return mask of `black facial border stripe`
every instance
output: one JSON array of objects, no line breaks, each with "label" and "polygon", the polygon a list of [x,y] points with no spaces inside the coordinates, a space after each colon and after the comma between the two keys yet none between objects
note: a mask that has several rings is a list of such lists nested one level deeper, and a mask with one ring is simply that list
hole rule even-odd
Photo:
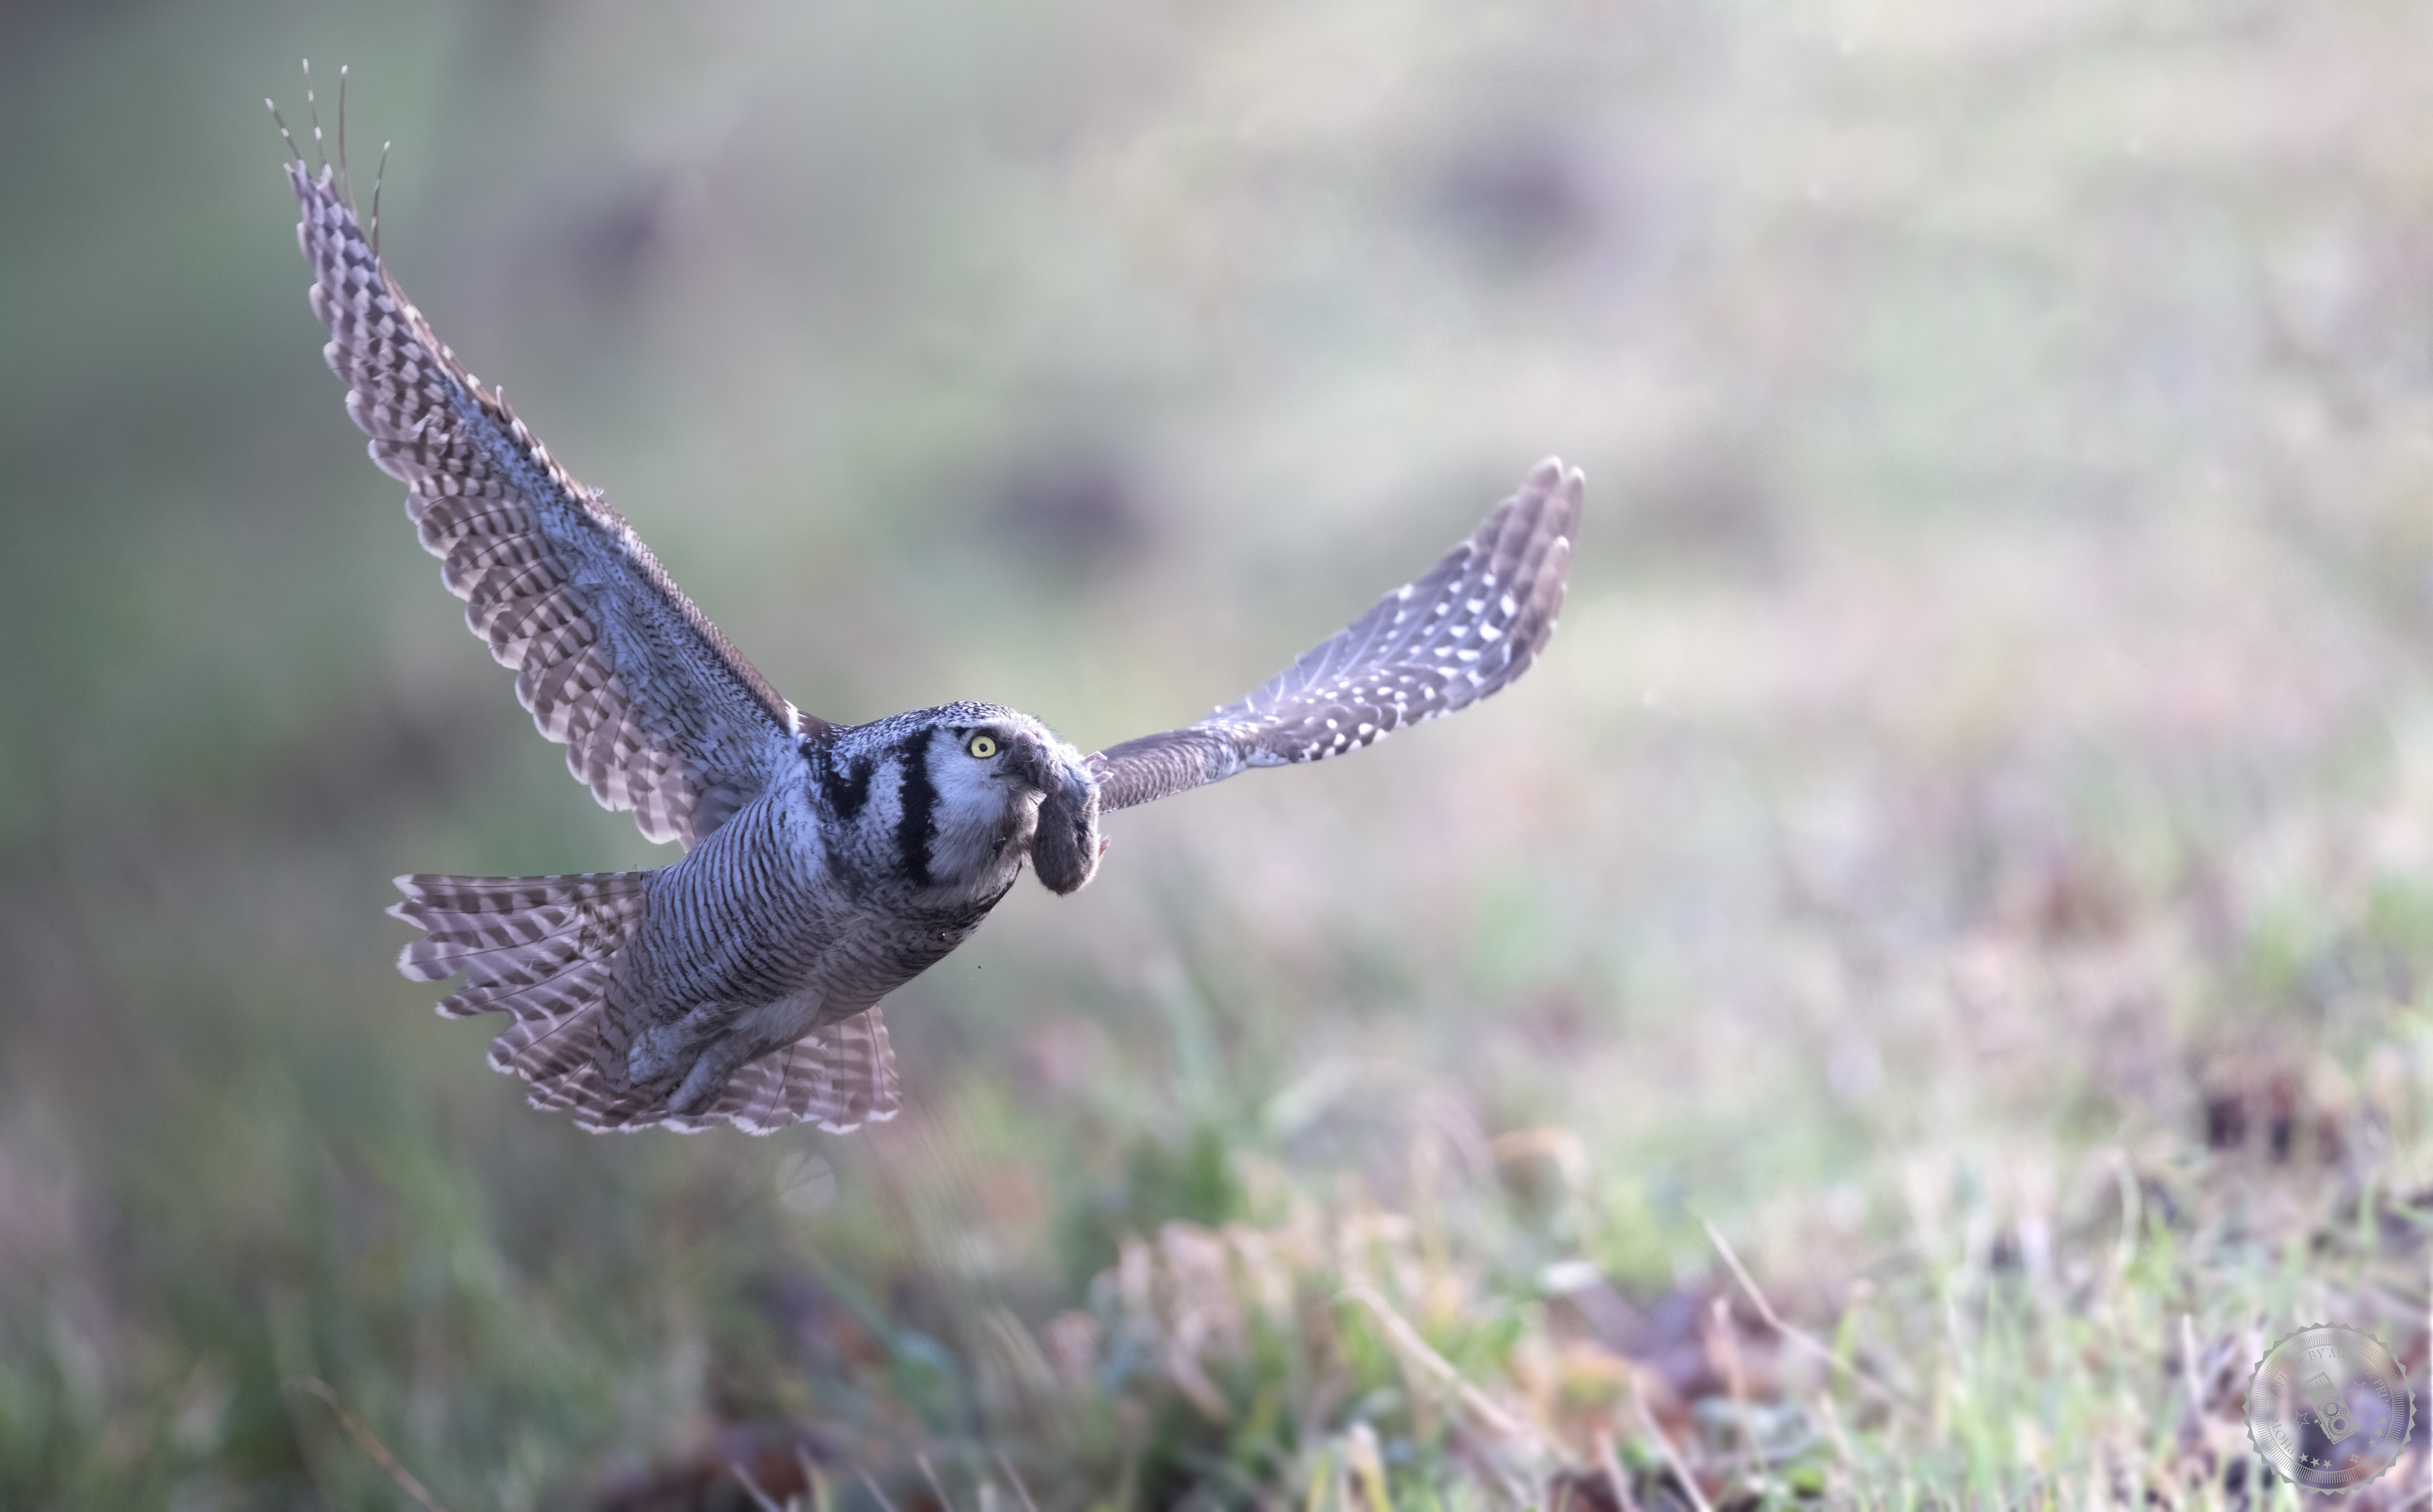
[{"label": "black facial border stripe", "polygon": [[901,815],[895,835],[899,873],[915,886],[928,886],[933,882],[928,864],[929,849],[936,833],[936,812],[939,797],[926,762],[932,732],[923,730],[908,738],[897,749],[902,756]]},{"label": "black facial border stripe", "polygon": [[852,823],[867,805],[875,764],[868,756],[858,757],[847,763],[841,763],[832,755],[820,763],[819,775],[823,796],[840,822]]}]

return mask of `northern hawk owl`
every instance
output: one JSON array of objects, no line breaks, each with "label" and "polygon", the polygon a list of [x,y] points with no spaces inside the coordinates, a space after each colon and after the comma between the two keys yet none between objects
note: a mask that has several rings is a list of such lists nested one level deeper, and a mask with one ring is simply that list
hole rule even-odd
[{"label": "northern hawk owl", "polygon": [[1087,884],[1099,861],[1101,815],[1263,767],[1324,760],[1487,697],[1523,674],[1547,641],[1562,600],[1583,476],[1549,458],[1441,560],[1262,687],[1194,724],[1083,755],[1032,717],[991,703],[955,703],[847,726],[805,713],[777,693],[681,591],[623,518],[580,482],[437,339],[365,237],[342,174],[290,163],[312,307],[331,336],[323,351],[377,465],[409,488],[405,511],[543,735],[567,746],[569,768],[606,808],[632,810],[644,836],[686,847],[673,863],[649,871],[503,878],[408,875],[391,912],[423,930],[399,961],[413,980],[465,977],[441,1014],[508,1013],[488,1062],[527,1080],[535,1107],[570,1110],[587,1130],[733,1126],[762,1134],[803,1121],[840,1132],[894,1114],[901,1097],[878,1001],[967,940],[1029,865],[1060,895]]}]

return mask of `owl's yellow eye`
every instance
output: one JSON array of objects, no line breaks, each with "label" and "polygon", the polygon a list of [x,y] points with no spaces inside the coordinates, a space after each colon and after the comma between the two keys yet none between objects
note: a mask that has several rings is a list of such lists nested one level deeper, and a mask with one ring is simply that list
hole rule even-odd
[{"label": "owl's yellow eye", "polygon": [[998,742],[990,735],[983,733],[974,735],[967,743],[966,748],[968,754],[976,758],[986,759],[995,756],[998,749]]}]

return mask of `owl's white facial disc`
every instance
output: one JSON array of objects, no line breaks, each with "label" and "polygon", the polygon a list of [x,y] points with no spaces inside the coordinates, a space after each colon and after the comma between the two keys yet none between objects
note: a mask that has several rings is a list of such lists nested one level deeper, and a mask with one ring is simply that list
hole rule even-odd
[{"label": "owl's white facial disc", "polygon": [[[1012,720],[939,726],[929,732],[918,767],[907,763],[902,854],[915,882],[926,870],[928,885],[1002,887],[1028,855],[1036,825],[1040,789],[1035,780],[1037,734]],[[926,827],[918,822],[925,807],[930,818]]]}]

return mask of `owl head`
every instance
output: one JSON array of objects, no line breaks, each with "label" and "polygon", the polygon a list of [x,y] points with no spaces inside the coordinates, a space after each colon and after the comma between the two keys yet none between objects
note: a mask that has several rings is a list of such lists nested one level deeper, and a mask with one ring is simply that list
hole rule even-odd
[{"label": "owl head", "polygon": [[866,872],[887,875],[919,891],[961,891],[976,897],[1003,891],[1027,855],[1049,890],[1068,894],[1091,880],[1100,851],[1097,779],[1079,753],[1035,719],[1001,705],[961,702],[842,731],[818,756],[819,783],[831,817],[855,837]]}]

